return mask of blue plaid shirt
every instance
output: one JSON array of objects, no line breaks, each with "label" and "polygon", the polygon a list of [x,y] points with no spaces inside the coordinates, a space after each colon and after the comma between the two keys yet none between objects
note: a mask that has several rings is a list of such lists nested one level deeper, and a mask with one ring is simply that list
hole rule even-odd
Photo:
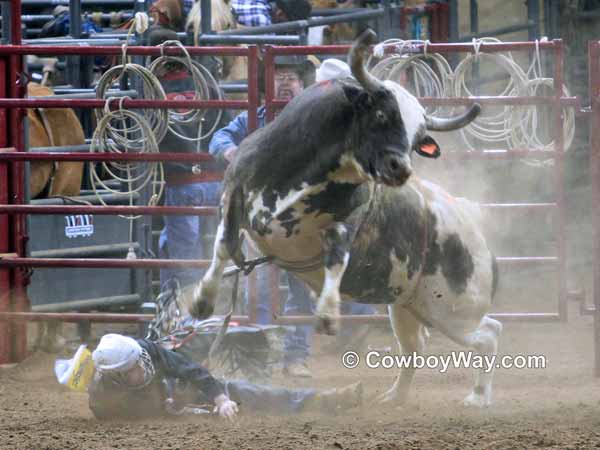
[{"label": "blue plaid shirt", "polygon": [[183,0],[183,13],[184,17],[187,17],[192,8],[194,4],[194,0]]},{"label": "blue plaid shirt", "polygon": [[237,22],[242,25],[251,27],[272,25],[271,16],[271,8],[267,0],[233,0],[232,4],[232,8],[236,17]]}]

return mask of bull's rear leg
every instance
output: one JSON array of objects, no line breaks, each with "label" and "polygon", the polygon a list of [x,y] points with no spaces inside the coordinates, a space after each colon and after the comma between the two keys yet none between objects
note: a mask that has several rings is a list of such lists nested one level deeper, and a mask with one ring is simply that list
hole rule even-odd
[{"label": "bull's rear leg", "polygon": [[[494,319],[484,316],[479,326],[474,332],[467,336],[470,347],[474,348],[477,354],[489,358],[496,357],[498,350],[498,342],[502,329],[502,324]],[[492,399],[492,384],[493,374],[496,362],[495,361],[490,370],[486,372],[485,368],[479,369],[475,369],[475,378],[473,390],[464,400],[463,403],[468,406],[486,407],[491,405]]]},{"label": "bull's rear leg", "polygon": [[226,264],[230,256],[226,246],[224,222],[221,222],[217,229],[212,261],[202,280],[198,284],[194,290],[193,302],[189,309],[192,316],[201,319],[205,319],[213,314],[216,300]]},{"label": "bull's rear leg", "polygon": [[331,335],[335,335],[339,327],[340,303],[340,285],[349,260],[349,252],[351,240],[349,231],[345,224],[337,223],[325,231],[323,241],[325,254],[324,259],[325,266],[323,287],[318,299],[316,311],[317,320],[315,330],[319,333]]},{"label": "bull's rear leg", "polygon": [[[405,355],[415,355],[423,353],[425,346],[425,331],[424,327],[415,317],[411,312],[398,305],[393,304],[388,306],[389,315],[393,331],[399,346],[399,351]],[[416,371],[415,367],[404,367],[396,378],[391,388],[382,394],[377,398],[378,402],[388,403],[392,403],[400,405],[407,400],[411,384]]]}]

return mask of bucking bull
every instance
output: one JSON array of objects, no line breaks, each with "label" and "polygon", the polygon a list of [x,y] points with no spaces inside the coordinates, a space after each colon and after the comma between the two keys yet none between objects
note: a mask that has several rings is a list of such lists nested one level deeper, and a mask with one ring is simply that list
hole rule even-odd
[{"label": "bucking bull", "polygon": [[[231,258],[241,268],[245,263],[241,248],[241,230],[278,266],[295,273],[318,294],[316,330],[332,335],[336,332],[341,298],[376,304],[387,304],[395,336],[404,354],[423,353],[425,327],[435,328],[457,343],[482,356],[495,355],[502,327],[499,322],[486,316],[497,285],[497,265],[470,210],[437,186],[412,176],[410,156],[413,151],[424,156],[438,157],[441,149],[425,131],[450,131],[465,126],[479,113],[479,105],[474,105],[465,113],[455,118],[437,119],[428,117],[416,98],[394,82],[377,80],[364,68],[364,60],[375,35],[368,29],[357,39],[348,55],[354,78],[320,83],[307,89],[290,103],[272,123],[250,135],[241,145],[226,172],[221,206],[222,218],[217,232],[212,263],[196,289],[190,311],[196,317],[204,318],[212,314],[227,260]],[[481,370],[476,373],[473,391],[465,398],[464,403],[481,407],[490,405],[492,373]],[[415,369],[406,367],[379,400],[399,403],[406,400]]]}]

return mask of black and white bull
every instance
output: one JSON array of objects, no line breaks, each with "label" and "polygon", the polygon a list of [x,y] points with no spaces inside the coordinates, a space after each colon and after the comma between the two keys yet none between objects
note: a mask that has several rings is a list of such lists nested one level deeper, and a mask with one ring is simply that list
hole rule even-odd
[{"label": "black and white bull", "polygon": [[[316,313],[318,330],[333,335],[337,326],[341,297],[367,303],[388,304],[394,333],[404,353],[422,353],[424,345],[424,325],[436,328],[453,340],[483,355],[495,355],[502,324],[486,316],[496,285],[495,261],[469,209],[436,186],[410,177],[412,170],[409,157],[413,149],[425,156],[439,156],[438,144],[426,134],[426,129],[442,131],[456,129],[469,123],[480,111],[477,104],[460,117],[442,120],[429,118],[414,96],[392,81],[380,82],[365,70],[363,61],[374,34],[369,30],[360,36],[348,55],[355,81],[350,79],[323,83],[310,87],[292,101],[273,122],[244,140],[226,173],[222,201],[222,220],[218,228],[212,263],[196,290],[191,312],[199,318],[212,314],[226,262],[231,258],[241,267],[244,263],[240,235],[242,229],[263,253],[274,258],[275,264],[295,273],[319,294]],[[479,371],[473,392],[465,399],[466,403],[484,406],[491,402],[491,373]],[[382,400],[400,402],[406,398],[415,368],[403,370]]]}]

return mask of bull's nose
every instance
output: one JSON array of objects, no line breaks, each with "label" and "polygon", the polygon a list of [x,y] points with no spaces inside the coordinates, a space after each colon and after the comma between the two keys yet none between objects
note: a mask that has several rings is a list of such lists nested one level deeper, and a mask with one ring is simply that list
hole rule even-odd
[{"label": "bull's nose", "polygon": [[389,177],[395,180],[396,184],[400,185],[404,183],[409,178],[412,173],[412,169],[409,158],[402,155],[392,154],[388,154],[385,158],[385,167]]}]

